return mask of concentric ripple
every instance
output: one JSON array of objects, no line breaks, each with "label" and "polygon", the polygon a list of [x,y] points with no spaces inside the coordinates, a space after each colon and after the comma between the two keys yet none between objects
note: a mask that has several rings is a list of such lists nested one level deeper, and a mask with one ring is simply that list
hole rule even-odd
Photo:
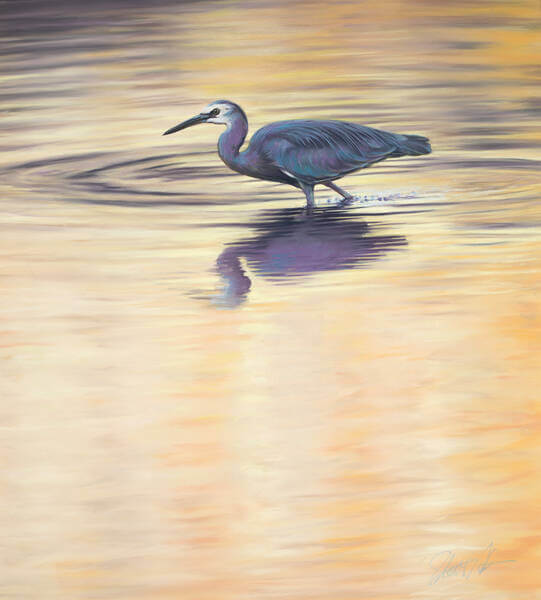
[{"label": "concentric ripple", "polygon": [[[77,154],[21,163],[10,166],[5,171],[7,183],[20,189],[32,190],[33,196],[37,193],[71,202],[121,206],[150,206],[208,204],[220,203],[223,196],[202,189],[198,182],[231,178],[231,174],[219,163],[214,166],[203,164],[201,158],[211,152],[196,152],[188,154],[157,154],[145,156],[122,153],[98,153]],[[227,202],[240,200],[238,196]]]}]

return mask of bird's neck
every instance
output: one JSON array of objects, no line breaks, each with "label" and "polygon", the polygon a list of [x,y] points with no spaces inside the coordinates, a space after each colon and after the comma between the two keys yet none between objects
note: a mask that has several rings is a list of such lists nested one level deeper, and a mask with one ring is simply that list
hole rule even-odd
[{"label": "bird's neck", "polygon": [[228,123],[226,131],[221,134],[218,143],[218,151],[221,158],[231,169],[238,170],[241,168],[241,157],[239,151],[246,137],[248,130],[248,123],[246,117],[242,115],[236,115],[234,119]]}]

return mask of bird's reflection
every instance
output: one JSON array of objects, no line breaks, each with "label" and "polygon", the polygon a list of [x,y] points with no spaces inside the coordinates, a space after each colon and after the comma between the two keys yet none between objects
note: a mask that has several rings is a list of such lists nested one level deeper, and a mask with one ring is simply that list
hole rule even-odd
[{"label": "bird's reflection", "polygon": [[293,283],[316,272],[362,267],[384,256],[387,252],[407,245],[406,237],[398,235],[377,235],[377,223],[369,224],[360,219],[359,215],[345,209],[334,207],[311,210],[292,208],[276,211],[264,211],[251,226],[255,231],[255,235],[229,244],[217,258],[216,268],[225,285],[220,295],[213,300],[225,306],[234,307],[245,301],[253,283],[244,270],[241,259],[245,260],[249,270],[253,273],[279,283]]}]

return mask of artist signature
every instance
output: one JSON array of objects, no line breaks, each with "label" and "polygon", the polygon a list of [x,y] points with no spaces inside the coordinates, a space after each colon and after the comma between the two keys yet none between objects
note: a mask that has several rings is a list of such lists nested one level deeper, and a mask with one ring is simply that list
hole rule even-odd
[{"label": "artist signature", "polygon": [[516,562],[513,560],[505,560],[495,561],[491,560],[492,555],[495,553],[496,549],[492,541],[486,548],[479,553],[466,559],[458,560],[455,551],[446,550],[438,553],[433,556],[429,563],[432,570],[432,575],[429,583],[433,585],[446,578],[453,577],[460,577],[464,579],[468,579],[475,574],[480,575],[485,571],[491,567],[505,563]]}]

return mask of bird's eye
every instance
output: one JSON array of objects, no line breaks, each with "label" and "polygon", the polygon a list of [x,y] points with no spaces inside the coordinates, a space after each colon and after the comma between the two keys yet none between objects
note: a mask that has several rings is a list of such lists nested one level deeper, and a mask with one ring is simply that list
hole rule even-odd
[{"label": "bird's eye", "polygon": [[210,116],[213,117],[219,115],[220,111],[218,108],[215,108],[210,112]]}]

